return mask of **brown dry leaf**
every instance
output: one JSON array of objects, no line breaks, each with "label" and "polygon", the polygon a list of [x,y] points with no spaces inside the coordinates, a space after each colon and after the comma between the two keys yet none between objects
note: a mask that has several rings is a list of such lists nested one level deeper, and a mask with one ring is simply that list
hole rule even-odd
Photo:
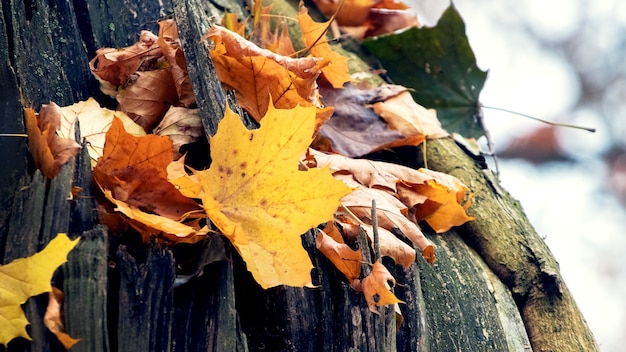
[{"label": "brown dry leaf", "polygon": [[[393,259],[396,263],[401,265],[405,268],[407,268],[416,260],[416,250],[401,240],[389,230],[379,227],[378,232],[379,244],[382,256],[387,256]],[[370,242],[373,242],[374,235],[372,226],[365,223],[358,225],[351,221],[348,217],[339,215],[340,220],[337,220],[342,229],[342,233],[348,238],[352,238],[357,239],[359,226],[366,232],[369,238]]]},{"label": "brown dry leaf", "polygon": [[[387,269],[380,261],[376,261],[373,265],[371,274],[364,278],[361,282],[361,287],[370,311],[376,314],[380,314],[376,308],[378,306],[388,305],[398,303],[405,303],[397,298],[391,291],[391,287],[396,285],[396,279],[391,275]],[[388,285],[391,281],[392,286]]]},{"label": "brown dry leaf", "polygon": [[61,128],[60,109],[57,104],[51,103],[52,104],[42,106],[42,111],[38,117],[33,108],[24,108],[24,116],[27,135],[28,133],[28,145],[36,168],[41,171],[43,175],[51,179],[57,176],[60,171],[62,166],[72,157],[76,155],[81,146],[72,139],[63,138],[57,134],[57,130]]},{"label": "brown dry leaf", "polygon": [[310,152],[318,166],[329,165],[335,175],[347,174],[352,176],[359,184],[372,188],[384,190],[401,201],[406,208],[411,208],[417,221],[426,220],[433,229],[439,233],[447,231],[452,227],[461,225],[466,222],[475,219],[464,212],[470,203],[465,201],[468,189],[461,181],[450,175],[422,168],[418,170],[391,163],[348,158],[338,155],[327,154],[312,151]]},{"label": "brown dry leaf", "polygon": [[[96,56],[89,63],[91,71],[101,82],[104,81],[114,87],[120,86],[126,83],[130,76],[136,71],[147,61],[153,61],[162,56],[161,51],[157,42],[158,37],[148,31],[141,31],[140,36],[140,40],[133,45],[122,49],[106,48],[101,48],[96,51]],[[116,95],[113,89],[112,96]]]},{"label": "brown dry leaf", "polygon": [[64,328],[62,309],[64,299],[64,295],[62,291],[55,287],[52,287],[52,289],[49,293],[49,299],[47,308],[43,320],[45,325],[58,339],[64,347],[64,348],[68,350],[80,340],[73,338],[65,332],[65,326]]},{"label": "brown dry leaf", "polygon": [[325,37],[325,33],[328,28],[328,22],[320,23],[314,22],[308,14],[308,11],[301,1],[299,12],[297,18],[303,33],[303,42],[310,50],[312,56],[323,58],[331,63],[321,69],[324,77],[334,88],[342,88],[344,84],[351,80],[348,65],[348,59],[340,54],[332,50]]},{"label": "brown dry leaf", "polygon": [[384,101],[373,104],[374,111],[384,119],[391,128],[400,132],[403,136],[410,137],[418,135],[425,136],[430,139],[443,138],[449,135],[441,126],[434,109],[427,109],[416,103],[409,92],[406,90],[396,96],[388,98]]},{"label": "brown dry leaf", "polygon": [[178,100],[178,94],[170,70],[165,69],[151,71],[139,72],[134,73],[131,80],[119,92],[116,98],[119,103],[118,109],[126,113],[138,124],[143,127],[146,132],[150,132],[161,120],[166,111]]},{"label": "brown dry leaf", "polygon": [[277,54],[269,50],[260,48],[260,47],[237,34],[222,27],[214,24],[202,38],[202,40],[208,39],[212,37],[216,37],[220,40],[214,40],[217,47],[210,52],[213,54],[221,54],[236,59],[242,59],[248,57],[261,56],[271,60],[279,64],[300,78],[308,78],[318,74],[315,69],[323,59],[318,57],[293,58]]},{"label": "brown dry leaf", "polygon": [[[378,225],[390,231],[395,228],[400,229],[405,236],[407,236],[420,251],[423,257],[430,263],[434,262],[435,258],[434,251],[434,246],[431,241],[426,238],[417,224],[411,221],[407,218],[408,212],[408,208],[388,192],[379,189],[369,188],[359,184],[353,179],[351,175],[340,175],[335,172],[334,176],[343,181],[350,187],[359,187],[349,194],[343,197],[341,201],[343,206],[348,208],[351,213],[348,213],[341,209],[337,212],[347,217],[351,215],[357,216],[360,220],[369,225],[372,224],[371,214],[372,208],[372,200],[376,200],[377,215]],[[398,259],[399,264],[402,259]]]},{"label": "brown dry leaf", "polygon": [[379,36],[411,27],[419,27],[421,26],[414,11],[405,9],[372,8],[371,8],[369,12],[368,21],[368,30],[365,34],[365,37]]},{"label": "brown dry leaf", "polygon": [[198,109],[191,109],[184,107],[179,107],[171,106],[159,124],[154,130],[153,133],[160,136],[166,136],[170,138],[173,144],[173,149],[175,153],[175,159],[180,158],[179,150],[182,145],[188,144],[197,141],[204,133],[202,121]]},{"label": "brown dry leaf", "polygon": [[[316,248],[326,256],[341,273],[347,278],[349,282],[359,279],[361,271],[362,255],[361,250],[353,250],[341,240],[341,235],[337,238],[326,234],[326,230],[331,231],[334,226],[331,221],[324,231],[319,231],[316,238]],[[335,227],[334,231],[338,231]]]},{"label": "brown dry leaf", "polygon": [[189,107],[195,103],[195,97],[187,70],[186,62],[179,38],[176,24],[174,20],[159,21],[159,32],[157,42],[169,64],[169,70],[173,79],[179,100],[185,107]]},{"label": "brown dry leaf", "polygon": [[[106,134],[106,142],[103,154],[93,171],[94,181],[105,191],[111,191],[111,198],[126,204],[132,209],[136,209],[142,212],[154,214],[177,221],[190,220],[204,217],[201,213],[201,208],[197,203],[181,194],[174,185],[167,180],[167,167],[172,161],[172,145],[169,138],[151,135],[140,137],[136,137],[126,133],[118,119],[114,119],[111,127]],[[124,209],[123,204],[115,203],[119,210]],[[151,233],[142,233],[147,240]],[[200,231],[200,227],[193,225],[194,229]],[[135,219],[140,222],[145,218]],[[175,237],[182,237],[175,233]]]}]

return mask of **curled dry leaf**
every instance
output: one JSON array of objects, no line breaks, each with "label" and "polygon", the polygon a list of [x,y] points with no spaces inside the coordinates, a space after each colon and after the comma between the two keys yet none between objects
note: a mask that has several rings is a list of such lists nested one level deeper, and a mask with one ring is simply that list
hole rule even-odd
[{"label": "curled dry leaf", "polygon": [[195,96],[192,88],[191,81],[188,75],[186,64],[182,47],[181,47],[176,24],[174,20],[165,20],[159,22],[159,32],[157,42],[169,64],[169,70],[173,79],[179,100],[185,107],[189,107],[195,103]]},{"label": "curled dry leaf", "polygon": [[311,151],[313,157],[318,166],[329,165],[335,175],[347,174],[352,175],[357,182],[370,188],[385,190],[403,203],[405,207],[411,209],[410,213],[415,217],[415,221],[425,220],[438,233],[445,232],[454,226],[458,226],[475,218],[467,215],[465,210],[471,204],[466,200],[468,188],[458,179],[450,175],[422,168],[418,170],[395,164],[382,162],[348,158],[338,155],[334,155]]},{"label": "curled dry leaf", "polygon": [[49,293],[48,305],[43,320],[45,326],[54,334],[64,347],[64,348],[68,350],[80,340],[73,338],[65,332],[65,329],[62,317],[62,309],[64,298],[63,292],[55,287],[52,287],[52,289]]},{"label": "curled dry leaf", "polygon": [[[396,263],[401,265],[405,268],[407,268],[416,260],[416,253],[414,249],[396,236],[390,231],[385,228],[379,226],[378,233],[379,244],[382,256],[387,256],[393,259]],[[374,235],[372,226],[364,223],[359,225],[351,221],[349,217],[338,214],[338,218],[342,220],[336,220],[341,228],[341,232],[348,238],[357,239],[359,226],[367,233],[370,242],[373,242]]]},{"label": "curled dry leaf", "polygon": [[[386,122],[371,108],[408,90],[402,86],[385,84],[374,88],[361,88],[348,84],[344,89],[320,88],[323,102],[335,108],[332,118],[321,127],[320,135],[329,140],[332,147],[323,151],[333,151],[349,157],[358,157],[374,151],[397,146],[417,146],[423,142],[425,135],[412,131],[403,131]],[[412,110],[406,109],[406,113],[415,115]],[[391,107],[399,105],[395,102]]]},{"label": "curled dry leaf", "polygon": [[24,116],[27,135],[28,133],[28,145],[36,168],[40,170],[44,176],[51,179],[57,176],[60,171],[62,166],[72,157],[76,155],[81,146],[72,139],[64,138],[58,135],[57,131],[61,126],[61,120],[60,107],[54,103],[42,106],[41,112],[38,117],[33,108],[24,108]]},{"label": "curled dry leaf", "polygon": [[376,200],[378,226],[391,231],[395,228],[400,229],[405,236],[407,236],[420,251],[425,259],[431,263],[435,261],[434,250],[434,246],[431,241],[427,239],[418,226],[407,218],[408,210],[406,206],[389,193],[376,188],[368,188],[355,182],[351,175],[342,175],[334,174],[335,177],[344,181],[347,185],[359,187],[349,194],[343,197],[341,201],[343,206],[349,208],[350,214],[341,209],[337,212],[346,217],[353,215],[357,216],[360,220],[370,225],[372,224],[371,213],[372,208],[371,206],[372,200]]},{"label": "curled dry leaf", "polygon": [[398,303],[405,303],[396,297],[391,290],[392,286],[388,285],[390,281],[394,287],[396,283],[395,278],[391,275],[387,269],[380,261],[377,261],[373,264],[371,273],[361,281],[361,287],[370,311],[376,314],[380,314],[376,308],[377,306],[388,305]]},{"label": "curled dry leaf", "polygon": [[[360,279],[362,257],[362,253],[358,250],[356,251],[351,249],[347,244],[343,243],[340,235],[333,237],[327,235],[325,231],[333,231],[332,227],[335,226],[331,223],[328,224],[324,231],[319,231],[316,238],[316,248],[330,260],[333,264],[346,278],[350,282]],[[338,231],[335,227],[334,231]]]},{"label": "curled dry leaf", "polygon": [[127,114],[138,124],[143,127],[146,132],[150,132],[158,124],[169,107],[178,100],[178,96],[170,70],[165,69],[151,71],[139,72],[134,73],[132,81],[127,84],[121,89],[116,97],[119,103],[119,109]]},{"label": "curled dry leaf", "polygon": [[147,61],[152,61],[162,56],[161,50],[157,42],[159,37],[148,31],[141,31],[140,40],[133,45],[122,49],[106,48],[101,48],[96,51],[96,56],[89,63],[92,73],[101,81],[105,82],[113,87],[113,96],[115,96],[114,88],[125,84],[131,75],[135,72]]},{"label": "curled dry leaf", "polygon": [[179,149],[183,145],[195,142],[204,134],[202,121],[198,109],[191,109],[184,107],[178,107],[172,106],[168,110],[158,126],[154,129],[153,133],[160,136],[166,136],[170,138],[173,144],[173,149],[176,160],[180,156]]}]

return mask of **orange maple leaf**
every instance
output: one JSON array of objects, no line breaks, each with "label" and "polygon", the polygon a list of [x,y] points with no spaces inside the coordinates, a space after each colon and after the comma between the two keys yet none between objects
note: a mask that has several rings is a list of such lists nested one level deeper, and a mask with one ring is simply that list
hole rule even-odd
[{"label": "orange maple leaf", "polygon": [[216,72],[221,82],[235,89],[239,104],[250,113],[253,118],[258,121],[264,116],[271,96],[273,105],[279,108],[292,108],[298,105],[305,106],[320,106],[316,81],[321,72],[321,68],[329,62],[319,58],[309,57],[296,59],[280,55],[259,47],[235,33],[215,24],[203,37],[213,40],[216,47],[209,52],[215,65]]},{"label": "orange maple leaf", "polygon": [[57,131],[61,126],[61,118],[60,107],[53,103],[47,105],[43,105],[41,113],[37,116],[33,108],[24,108],[24,116],[29,148],[36,168],[40,170],[43,175],[51,179],[57,176],[60,171],[62,166],[72,157],[76,155],[81,146],[72,139],[63,138],[57,135]]},{"label": "orange maple leaf", "polygon": [[310,48],[311,54],[315,57],[321,57],[330,62],[330,64],[322,68],[323,75],[334,88],[342,88],[345,83],[350,81],[350,74],[348,68],[348,59],[337,52],[333,51],[325,38],[325,34],[328,27],[328,22],[320,23],[313,21],[308,14],[308,11],[301,1],[300,10],[297,18],[302,29],[303,35],[302,39],[305,45]]},{"label": "orange maple leaf", "polygon": [[246,263],[248,269],[259,284],[265,288],[278,285],[303,286],[311,285],[310,271],[313,266],[301,243],[301,234],[315,226],[331,219],[339,203],[339,199],[352,190],[333,178],[327,168],[299,171],[299,159],[311,142],[315,121],[315,107],[297,107],[290,109],[278,110],[271,103],[257,130],[247,130],[237,114],[228,109],[219,125],[216,135],[210,138],[212,164],[208,170],[195,172],[203,191],[202,201],[205,210],[211,220],[233,244]]},{"label": "orange maple leaf", "polygon": [[[196,218],[201,215],[201,208],[196,202],[180,193],[176,187],[167,180],[167,167],[172,161],[172,145],[169,138],[152,135],[136,137],[127,133],[118,119],[114,119],[111,127],[107,132],[103,155],[98,161],[92,172],[94,180],[101,188],[105,196],[123,213],[130,218],[146,226],[140,226],[134,222],[129,222],[144,235],[144,239],[148,240],[151,234],[162,234],[174,241],[180,241],[184,238],[207,233],[194,222],[191,227],[179,223],[192,214],[196,214]],[[151,233],[149,229],[156,230]]]}]

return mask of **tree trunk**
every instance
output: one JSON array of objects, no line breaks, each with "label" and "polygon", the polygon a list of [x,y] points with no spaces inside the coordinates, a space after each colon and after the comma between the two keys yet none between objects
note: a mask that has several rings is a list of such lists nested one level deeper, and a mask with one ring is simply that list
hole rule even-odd
[{"label": "tree trunk", "polygon": [[[335,268],[315,247],[315,230],[303,234],[302,241],[314,264],[313,279],[316,288],[277,287],[263,291],[253,280],[236,252],[223,237],[171,249],[113,236],[98,222],[91,184],[90,161],[85,149],[64,166],[59,176],[50,181],[30,167],[25,137],[0,137],[4,169],[0,176],[0,263],[34,254],[61,231],[82,239],[53,280],[65,293],[65,323],[69,335],[82,339],[72,351],[531,351],[598,351],[598,347],[562,279],[553,256],[530,225],[519,204],[500,188],[497,177],[463,152],[449,139],[427,142],[427,161],[429,168],[455,175],[471,188],[475,202],[469,212],[478,219],[443,235],[427,234],[437,247],[437,262],[432,265],[419,258],[407,269],[385,262],[399,282],[394,291],[401,300],[402,323],[392,308],[382,308],[379,316],[370,312],[362,295],[353,291]],[[214,134],[227,97],[216,78],[206,47],[198,40],[208,28],[209,16],[221,16],[223,8],[244,14],[244,7],[231,1],[187,0],[136,2],[126,0],[55,2],[32,0],[22,2],[10,0],[0,3],[0,64],[0,97],[2,134],[24,134],[20,94],[37,109],[51,100],[62,106],[93,96],[105,101],[88,69],[88,62],[98,47],[123,47],[135,42],[140,29],[156,30],[155,20],[172,13],[177,21],[192,83],[207,134]],[[31,298],[24,307],[32,340],[15,339],[2,351],[63,351],[63,347],[43,325],[47,294]],[[202,259],[214,245],[226,252],[229,260],[212,262],[184,284],[176,275],[179,251]],[[416,167],[423,166],[422,153],[414,148],[401,148],[390,154],[372,155]],[[82,187],[80,197],[68,199],[72,186]]]}]

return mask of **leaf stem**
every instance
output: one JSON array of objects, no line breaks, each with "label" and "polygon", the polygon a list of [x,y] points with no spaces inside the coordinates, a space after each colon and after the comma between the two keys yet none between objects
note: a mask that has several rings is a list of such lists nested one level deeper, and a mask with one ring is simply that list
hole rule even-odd
[{"label": "leaf stem", "polygon": [[372,199],[372,204],[371,213],[373,233],[374,255],[375,257],[373,262],[377,262],[381,259],[381,255],[379,239],[378,225],[377,216],[376,203],[375,199]]},{"label": "leaf stem", "polygon": [[22,137],[26,138],[29,136],[26,134],[17,133],[15,134],[0,134],[0,137]]},{"label": "leaf stem", "polygon": [[583,130],[594,133],[597,130],[594,128],[581,126],[569,124],[555,122],[538,118],[522,113],[517,112],[503,108],[488,106],[482,106],[483,108],[488,109],[500,111],[521,116],[544,123],[549,125],[561,127],[565,127],[578,129]]}]

